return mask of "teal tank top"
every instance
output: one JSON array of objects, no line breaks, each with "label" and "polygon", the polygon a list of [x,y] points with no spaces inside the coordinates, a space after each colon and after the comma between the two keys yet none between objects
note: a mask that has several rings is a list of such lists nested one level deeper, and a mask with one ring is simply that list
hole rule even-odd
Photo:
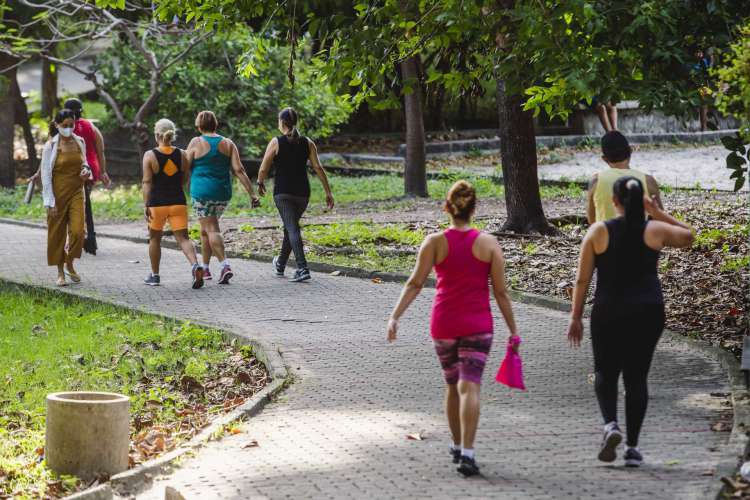
[{"label": "teal tank top", "polygon": [[203,135],[202,137],[210,146],[209,152],[193,161],[190,188],[190,194],[193,199],[204,201],[229,201],[232,196],[231,161],[230,157],[220,152],[217,148],[223,137],[219,136],[214,137]]}]

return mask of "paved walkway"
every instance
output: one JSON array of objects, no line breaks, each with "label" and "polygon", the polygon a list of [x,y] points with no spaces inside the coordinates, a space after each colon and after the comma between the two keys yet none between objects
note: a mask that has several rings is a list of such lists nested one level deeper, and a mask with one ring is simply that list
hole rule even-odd
[{"label": "paved walkway", "polygon": [[[144,287],[140,282],[146,271],[146,246],[102,238],[98,257],[85,257],[78,267],[85,281],[67,291],[218,324],[279,347],[297,380],[280,398],[243,426],[244,433],[211,444],[140,498],[162,498],[165,485],[174,485],[187,499],[234,498],[454,498],[460,496],[509,499],[594,498],[704,499],[718,486],[718,478],[704,475],[726,456],[728,434],[709,431],[725,400],[709,393],[728,391],[724,372],[716,361],[677,342],[661,342],[651,377],[652,401],[641,444],[648,462],[641,470],[626,470],[620,461],[611,467],[595,460],[600,424],[592,387],[586,379],[592,368],[588,343],[580,352],[570,351],[564,337],[567,314],[521,304],[514,305],[522,337],[528,393],[513,392],[491,381],[500,361],[505,329],[499,321],[497,341],[485,377],[481,425],[476,448],[484,477],[465,480],[455,473],[447,453],[448,433],[441,411],[441,375],[426,330],[432,292],[427,289],[404,318],[401,337],[394,346],[384,342],[385,319],[399,292],[400,286],[318,274],[310,284],[294,285],[272,277],[266,264],[234,261],[237,276],[230,286],[209,285],[199,292],[188,289],[188,268],[176,251],[164,250],[161,288]],[[45,266],[45,233],[39,230],[2,224],[0,276],[40,284],[52,283],[55,271]],[[425,441],[406,440],[406,434],[423,431]],[[259,448],[242,448],[250,439],[257,439]]]},{"label": "paved walkway", "polygon": [[[694,147],[689,146],[684,148],[664,148],[648,149],[634,152],[631,163],[632,167],[653,175],[661,185],[675,187],[692,188],[698,186],[704,189],[734,190],[734,180],[730,178],[731,171],[726,168],[726,158],[728,151],[722,146]],[[539,166],[539,178],[558,180],[563,179],[588,181],[594,173],[602,170],[605,166],[600,153],[593,152],[589,153],[577,153],[573,159],[559,163]],[[747,184],[743,190],[748,189]]]}]

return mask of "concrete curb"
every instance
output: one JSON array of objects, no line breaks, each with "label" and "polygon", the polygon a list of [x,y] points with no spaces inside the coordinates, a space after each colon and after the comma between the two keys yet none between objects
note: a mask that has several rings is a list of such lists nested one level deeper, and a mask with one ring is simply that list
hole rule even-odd
[{"label": "concrete curb", "polygon": [[[290,381],[290,373],[279,350],[273,345],[267,345],[263,342],[245,337],[219,326],[192,321],[194,324],[207,328],[220,330],[228,340],[234,340],[240,344],[252,346],[258,360],[265,364],[269,377],[269,383],[245,403],[228,413],[217,418],[190,440],[181,444],[178,448],[159,457],[144,463],[134,468],[111,477],[109,482],[67,497],[76,500],[108,500],[113,498],[115,494],[123,496],[132,496],[142,491],[149,486],[155,476],[166,473],[175,466],[177,461],[196,451],[211,441],[221,437],[224,426],[258,414],[272,398],[285,388]],[[70,291],[65,291],[1,278],[0,287],[9,286],[25,290],[50,294],[112,306],[149,315],[171,321],[184,321],[184,319],[165,314],[157,314],[132,308],[125,304],[114,300],[104,300]]]}]

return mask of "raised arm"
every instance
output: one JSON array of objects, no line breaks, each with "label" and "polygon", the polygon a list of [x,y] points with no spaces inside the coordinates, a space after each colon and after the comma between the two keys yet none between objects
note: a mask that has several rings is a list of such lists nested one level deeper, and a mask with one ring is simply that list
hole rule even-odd
[{"label": "raised arm", "polygon": [[100,173],[100,177],[102,181],[105,185],[109,185],[111,181],[107,171],[107,165],[104,147],[103,137],[100,131],[96,126],[92,124],[92,126],[95,136],[95,147],[97,156],[99,161]]},{"label": "raised arm", "polygon": [[258,175],[257,181],[259,188],[259,192],[261,196],[264,196],[266,191],[265,186],[265,181],[267,178],[273,163],[274,158],[278,153],[278,142],[277,138],[273,138],[268,144],[262,160]]},{"label": "raised arm", "polygon": [[691,246],[695,239],[695,231],[690,225],[678,220],[660,208],[655,200],[644,196],[644,208],[657,224],[650,224],[645,235],[647,243],[651,243],[662,247],[666,246],[679,248]]},{"label": "raised arm", "polygon": [[587,293],[593,273],[595,260],[594,240],[601,231],[606,231],[606,227],[603,222],[599,222],[590,227],[582,242],[580,249],[576,281],[573,293],[573,302],[569,327],[568,332],[568,338],[571,345],[579,348],[583,333],[582,317]]},{"label": "raised arm", "polygon": [[387,338],[390,343],[396,340],[398,328],[398,321],[407,309],[419,294],[423,288],[426,281],[436,261],[437,238],[440,235],[429,235],[423,242],[418,253],[416,265],[409,279],[406,283],[403,289],[399,299],[389,319],[387,330]]},{"label": "raised arm", "polygon": [[309,159],[315,172],[321,183],[326,193],[326,200],[328,209],[331,210],[334,208],[334,201],[326,173],[321,164],[318,155],[317,148],[313,141],[308,139],[309,145]]},{"label": "raised arm", "polygon": [[647,188],[648,192],[651,196],[656,202],[659,208],[663,210],[664,208],[660,195],[660,190],[659,185],[655,178],[650,175],[646,175],[646,180]]},{"label": "raised arm", "polygon": [[511,336],[518,335],[517,328],[514,318],[510,296],[506,285],[505,276],[505,261],[503,252],[498,242],[493,236],[486,235],[493,240],[489,243],[492,245],[491,262],[490,270],[493,294],[497,304],[500,309]]},{"label": "raised arm", "polygon": [[144,204],[144,216],[147,223],[150,222],[151,215],[148,207],[153,180],[153,175],[152,162],[156,160],[152,151],[148,151],[144,156],[142,162],[142,192]]}]

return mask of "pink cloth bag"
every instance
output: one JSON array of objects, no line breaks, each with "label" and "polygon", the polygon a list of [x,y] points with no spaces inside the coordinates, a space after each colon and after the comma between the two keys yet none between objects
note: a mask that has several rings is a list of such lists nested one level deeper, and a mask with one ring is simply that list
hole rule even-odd
[{"label": "pink cloth bag", "polygon": [[519,336],[513,336],[509,341],[507,346],[506,355],[500,367],[496,376],[496,381],[512,388],[516,388],[522,390],[526,390],[523,380],[522,361],[519,353],[514,349],[522,342]]}]

